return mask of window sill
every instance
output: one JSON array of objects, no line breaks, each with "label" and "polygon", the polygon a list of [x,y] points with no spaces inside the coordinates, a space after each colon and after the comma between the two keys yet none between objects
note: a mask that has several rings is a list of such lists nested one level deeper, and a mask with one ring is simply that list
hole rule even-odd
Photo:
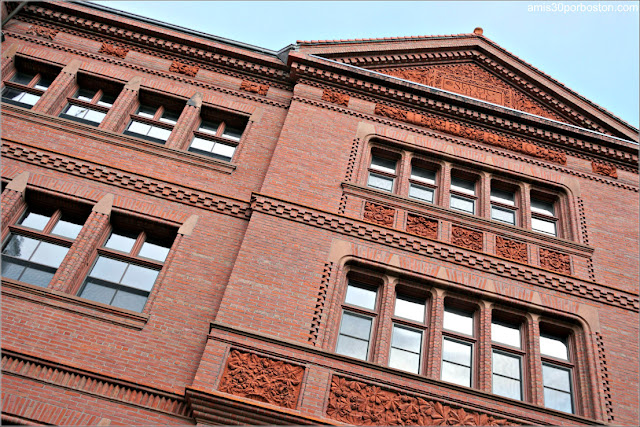
[{"label": "window sill", "polygon": [[2,278],[2,293],[4,298],[15,298],[30,301],[37,304],[44,305],[56,309],[75,313],[79,315],[137,330],[143,329],[149,318],[149,315],[135,312],[95,302],[48,288],[44,288],[9,279]]},{"label": "window sill", "polygon": [[139,138],[109,131],[90,125],[86,125],[73,120],[45,114],[17,107],[3,101],[2,109],[5,116],[17,117],[25,121],[40,124],[71,133],[75,133],[78,137],[90,138],[96,141],[139,151],[170,160],[223,173],[230,174],[237,168],[236,164],[171,148]]}]

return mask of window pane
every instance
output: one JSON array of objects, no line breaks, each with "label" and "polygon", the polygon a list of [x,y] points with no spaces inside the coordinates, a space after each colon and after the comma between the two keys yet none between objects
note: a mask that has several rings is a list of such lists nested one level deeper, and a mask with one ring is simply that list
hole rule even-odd
[{"label": "window pane", "polygon": [[563,411],[569,413],[573,413],[571,399],[571,394],[550,389],[544,387],[544,398],[545,406],[549,408],[558,410]]},{"label": "window pane", "polygon": [[127,235],[112,232],[104,247],[124,252],[129,253],[133,247],[135,243],[137,236]]},{"label": "window pane", "polygon": [[42,287],[47,287],[53,277],[55,273],[56,269],[51,268],[43,266],[32,265],[27,267],[22,275],[18,280],[23,282]]},{"label": "window pane", "polygon": [[36,249],[30,260],[30,261],[49,266],[56,268],[58,267],[68,252],[69,248],[46,242],[41,242],[39,246]]},{"label": "window pane", "polygon": [[4,254],[16,257],[21,259],[28,260],[33,253],[39,242],[38,240],[32,239],[24,236],[16,235],[12,235],[9,240],[2,252]]},{"label": "window pane", "polygon": [[502,376],[511,378],[519,380],[521,377],[521,359],[517,356],[513,356],[498,352],[494,351],[492,360],[493,372]]},{"label": "window pane", "polygon": [[499,395],[513,399],[522,400],[521,393],[521,385],[520,381],[508,378],[503,377],[499,375],[494,374],[492,378],[493,389],[493,393]]},{"label": "window pane", "polygon": [[414,184],[410,184],[409,197],[410,197],[428,202],[433,204],[434,191],[433,189],[421,186]]},{"label": "window pane", "polygon": [[23,103],[27,104],[31,106],[35,105],[40,98],[40,95],[36,95],[29,93],[25,92],[21,99],[19,101]]},{"label": "window pane", "polygon": [[88,111],[88,109],[83,107],[71,104],[69,104],[63,113],[67,115],[79,118],[84,118],[86,114]]},{"label": "window pane", "polygon": [[420,355],[415,353],[409,352],[399,349],[391,348],[390,352],[389,361],[389,367],[395,368],[414,373],[419,373],[420,365]]},{"label": "window pane", "polygon": [[199,131],[210,134],[215,135],[216,135],[218,127],[219,127],[219,122],[207,121],[203,120],[198,129]]},{"label": "window pane", "polygon": [[215,143],[211,141],[196,137],[193,141],[192,141],[190,149],[191,148],[204,151],[209,152],[212,150]]},{"label": "window pane", "polygon": [[87,279],[87,282],[79,296],[94,301],[106,304],[110,304],[116,291],[115,289],[111,288],[90,280],[91,279]]},{"label": "window pane", "polygon": [[492,322],[491,329],[491,337],[492,341],[502,343],[513,347],[520,348],[521,346],[521,342],[520,331],[519,327],[500,323]]},{"label": "window pane", "polygon": [[101,123],[102,121],[106,115],[106,113],[99,111],[88,109],[87,113],[84,118],[87,120],[94,122],[97,124]]},{"label": "window pane", "polygon": [[455,209],[473,214],[475,210],[474,209],[475,201],[471,200],[454,195],[451,196],[450,208]]},{"label": "window pane", "polygon": [[9,279],[18,280],[25,269],[25,265],[21,262],[16,262],[11,258],[7,256],[2,258],[1,269],[1,276]]},{"label": "window pane", "polygon": [[362,360],[366,360],[368,356],[368,341],[361,340],[341,335],[338,337],[338,341],[336,349],[336,353],[357,358]]},{"label": "window pane", "polygon": [[549,387],[558,390],[569,392],[571,391],[570,380],[570,374],[568,370],[555,367],[549,365],[543,364],[543,381],[544,387]]},{"label": "window pane", "polygon": [[127,130],[131,132],[143,135],[147,134],[151,128],[151,126],[150,125],[135,121],[132,121],[129,126]]},{"label": "window pane", "polygon": [[442,367],[442,371],[441,380],[457,384],[468,387],[470,387],[471,376],[471,372],[470,368],[450,363],[443,361]]},{"label": "window pane", "polygon": [[442,350],[443,354],[443,360],[465,366],[470,367],[471,363],[471,350],[472,346],[469,344],[465,344],[445,338],[443,340],[443,346]]},{"label": "window pane", "polygon": [[491,209],[491,216],[493,220],[497,220],[503,222],[515,225],[515,213],[513,210],[492,206]]},{"label": "window pane", "polygon": [[435,171],[430,170],[414,166],[412,166],[411,175],[412,179],[418,180],[429,183],[435,185],[435,181],[436,175]]},{"label": "window pane", "polygon": [[127,263],[109,258],[99,256],[96,263],[91,271],[90,276],[119,284],[127,266]]},{"label": "window pane", "polygon": [[359,316],[348,312],[344,312],[343,315],[340,332],[341,335],[346,335],[368,341],[370,337],[372,319],[367,317]]},{"label": "window pane", "polygon": [[56,224],[53,229],[51,233],[57,235],[73,239],[77,237],[83,226],[72,222],[60,219]]},{"label": "window pane", "polygon": [[137,254],[141,257],[153,259],[162,262],[164,262],[169,252],[170,248],[155,244],[148,241],[145,241],[142,246],[140,252]]},{"label": "window pane", "polygon": [[121,283],[130,287],[147,291],[151,290],[160,271],[132,264],[129,265],[121,281]]},{"label": "window pane", "polygon": [[227,126],[224,131],[222,135],[225,138],[230,139],[235,141],[239,141],[240,140],[242,135],[242,131],[241,129],[233,128]]},{"label": "window pane", "polygon": [[224,144],[220,143],[216,143],[212,151],[212,153],[213,153],[218,155],[226,160],[231,160],[235,151],[236,146],[231,146]]},{"label": "window pane", "polygon": [[97,103],[99,105],[107,107],[112,107],[112,106],[115,101],[117,97],[115,95],[105,94],[103,92],[103,94],[100,99]]},{"label": "window pane", "polygon": [[491,201],[495,201],[501,203],[513,206],[515,206],[515,195],[513,192],[492,188],[491,190],[490,197]]},{"label": "window pane", "polygon": [[468,335],[473,336],[473,317],[471,313],[466,313],[454,311],[450,309],[445,309],[444,313],[443,326],[444,328],[453,331],[459,332]]},{"label": "window pane", "polygon": [[423,323],[425,316],[425,302],[418,302],[405,298],[401,296],[397,296],[395,306],[394,315],[400,317],[417,321]]},{"label": "window pane", "polygon": [[75,98],[83,101],[90,102],[93,98],[97,92],[97,90],[94,90],[86,88],[80,88],[78,92],[75,96]]},{"label": "window pane", "polygon": [[555,221],[549,221],[540,219],[536,217],[532,217],[532,229],[534,230],[553,235],[556,236],[556,228]]},{"label": "window pane", "polygon": [[391,346],[400,349],[420,354],[421,350],[422,338],[422,333],[417,331],[394,325],[393,329],[392,340]]},{"label": "window pane", "polygon": [[390,160],[377,156],[373,156],[371,163],[371,168],[374,169],[390,173],[395,174],[396,164],[396,160]]},{"label": "window pane", "polygon": [[43,231],[45,227],[48,223],[50,219],[50,215],[44,215],[31,212],[28,212],[19,224],[39,231]]},{"label": "window pane", "polygon": [[475,195],[475,182],[455,177],[451,177],[451,189],[457,191],[468,194]]},{"label": "window pane", "polygon": [[159,121],[171,124],[176,124],[177,121],[180,115],[180,112],[167,110],[165,109]]},{"label": "window pane", "polygon": [[148,136],[159,139],[165,141],[168,139],[171,133],[171,130],[166,129],[154,126],[152,126],[148,134]]},{"label": "window pane", "polygon": [[153,118],[158,108],[146,105],[141,105],[138,110],[137,114],[142,117],[151,118]]},{"label": "window pane", "polygon": [[380,189],[391,192],[393,188],[393,178],[382,176],[370,172],[368,180],[368,186],[371,187]]},{"label": "window pane", "polygon": [[19,102],[22,98],[26,92],[12,88],[8,87],[5,87],[2,93],[2,98],[7,99]]},{"label": "window pane", "polygon": [[141,295],[128,292],[122,290],[118,290],[114,299],[111,305],[122,308],[138,312],[142,312],[148,298],[148,295]]},{"label": "window pane", "polygon": [[568,352],[567,345],[565,340],[559,338],[541,335],[540,338],[540,350],[541,354],[547,355],[561,359],[568,360]]},{"label": "window pane", "polygon": [[554,207],[553,203],[535,199],[531,198],[531,210],[534,212],[550,216],[554,216]]},{"label": "window pane", "polygon": [[20,84],[27,85],[32,81],[35,76],[35,74],[27,73],[28,72],[17,71],[11,79],[12,82],[18,83]]},{"label": "window pane", "polygon": [[41,76],[39,80],[34,86],[36,89],[45,90],[53,83],[54,78],[46,76]]},{"label": "window pane", "polygon": [[349,284],[347,288],[347,291],[345,299],[345,303],[367,308],[372,310],[375,308],[376,298],[376,291],[374,290],[359,287]]}]

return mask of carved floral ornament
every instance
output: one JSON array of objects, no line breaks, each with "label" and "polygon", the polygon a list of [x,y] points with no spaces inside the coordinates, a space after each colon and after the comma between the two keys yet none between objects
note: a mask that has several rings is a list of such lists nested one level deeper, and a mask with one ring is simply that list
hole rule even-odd
[{"label": "carved floral ornament", "polygon": [[540,248],[540,266],[547,269],[561,273],[571,275],[571,269],[570,256],[566,254],[559,253],[551,250]]},{"label": "carved floral ornament", "polygon": [[476,412],[465,410],[422,398],[389,390],[357,381],[353,381],[334,375],[332,379],[328,404],[326,412],[329,417],[353,425],[440,425],[495,426],[518,425],[507,420]]},{"label": "carved floral ornament", "polygon": [[295,365],[250,353],[232,350],[228,358],[226,367],[219,386],[220,391],[292,409],[297,406],[304,371],[303,367]]},{"label": "carved floral ornament", "polygon": [[193,77],[195,77],[199,69],[199,66],[185,64],[178,61],[174,60],[171,65],[169,71],[172,72],[183,74]]},{"label": "carved floral ornament", "polygon": [[108,55],[115,56],[121,58],[125,58],[130,49],[121,47],[106,43],[103,43],[99,50],[99,53],[103,53]]},{"label": "carved floral ornament", "polygon": [[566,165],[566,154],[548,149],[529,143],[516,140],[502,135],[498,135],[442,119],[425,115],[380,104],[376,104],[374,112],[375,114],[412,124],[426,127],[443,132],[495,146],[514,151],[563,165]]},{"label": "carved floral ornament", "polygon": [[37,25],[33,25],[27,30],[27,34],[34,35],[52,40],[53,40],[59,31],[42,26]]},{"label": "carved floral ornament", "polygon": [[429,238],[433,239],[437,239],[438,226],[438,222],[435,220],[431,220],[424,217],[410,214],[407,214],[407,224],[406,231],[412,233],[416,234],[420,236]]},{"label": "carved floral ornament", "polygon": [[481,232],[476,231],[457,226],[452,226],[452,243],[459,246],[469,249],[478,251],[482,251],[483,247],[483,237]]},{"label": "carved floral ornament", "polygon": [[496,255],[509,259],[525,263],[528,263],[528,259],[527,246],[524,242],[519,242],[501,237],[502,236],[496,236]]},{"label": "carved floral ornament", "polygon": [[255,93],[260,94],[258,95],[266,96],[269,88],[269,86],[256,83],[250,81],[244,80],[241,84],[240,89],[248,92]]},{"label": "carved floral ornament", "polygon": [[593,162],[592,163],[592,169],[594,173],[597,173],[601,175],[612,177],[613,178],[618,178],[616,167],[612,165]]},{"label": "carved floral ornament", "polygon": [[375,204],[371,202],[366,202],[364,210],[364,219],[374,223],[379,224],[384,226],[393,227],[394,224],[395,210],[384,206]]},{"label": "carved floral ornament", "polygon": [[328,102],[333,103],[347,107],[350,98],[348,95],[333,91],[324,88],[322,96],[322,100]]}]

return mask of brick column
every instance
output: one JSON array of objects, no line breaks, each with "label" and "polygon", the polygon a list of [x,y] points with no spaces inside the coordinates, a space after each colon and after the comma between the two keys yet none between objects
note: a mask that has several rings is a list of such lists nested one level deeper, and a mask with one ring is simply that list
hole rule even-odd
[{"label": "brick column", "polygon": [[60,73],[53,82],[40,99],[31,110],[41,113],[48,114],[54,114],[67,103],[66,98],[71,95],[76,87],[76,75],[82,63],[78,60],[72,60]]},{"label": "brick column", "polygon": [[437,288],[432,291],[432,298],[430,320],[430,339],[428,349],[428,364],[426,373],[428,377],[439,380],[440,378],[442,351],[442,333],[444,310],[444,300],[445,292],[442,290]]},{"label": "brick column", "polygon": [[491,183],[491,179],[492,175],[487,172],[482,172],[480,176],[479,190],[478,199],[478,210],[479,208],[478,216],[489,219],[491,218],[490,197]]},{"label": "brick column", "polygon": [[377,338],[372,349],[373,355],[373,362],[382,365],[387,366],[391,341],[392,319],[395,296],[395,287],[398,282],[398,277],[390,276],[387,275],[386,280],[387,284],[383,287],[383,291],[380,296],[381,299],[379,315],[377,326]]},{"label": "brick column", "polygon": [[1,67],[1,76],[7,76],[14,65],[14,59],[17,48],[17,44],[13,44],[2,52]]},{"label": "brick column", "polygon": [[2,232],[1,239],[3,242],[9,232],[8,225],[13,224],[19,214],[23,211],[26,206],[24,195],[29,176],[29,172],[23,172],[14,177],[13,179],[6,187],[4,192],[2,193],[1,204],[2,202],[1,216]]},{"label": "brick column", "polygon": [[409,151],[403,151],[401,162],[398,173],[398,181],[397,194],[403,196],[408,196],[409,190],[409,180],[411,173],[411,164],[413,153]]},{"label": "brick column", "polygon": [[86,275],[89,268],[89,262],[100,241],[103,237],[105,232],[109,227],[109,219],[114,198],[113,194],[107,194],[94,206],[90,215],[83,227],[51,281],[50,288],[68,293],[75,293],[80,282]]},{"label": "brick column", "polygon": [[478,360],[478,389],[490,393],[492,392],[492,358],[491,335],[491,320],[493,304],[489,302],[482,301],[480,305],[478,336],[477,344]]},{"label": "brick column", "polygon": [[441,206],[448,208],[450,205],[450,197],[451,171],[451,163],[445,161],[442,165],[441,172],[440,184],[439,199],[437,203]]},{"label": "brick column", "polygon": [[522,227],[527,229],[531,229],[531,214],[530,216],[531,208],[530,190],[531,186],[527,183],[523,183],[520,188],[521,190],[521,196],[520,196],[522,216]]},{"label": "brick column", "polygon": [[529,376],[530,390],[531,394],[529,397],[531,403],[542,406],[544,403],[543,393],[542,370],[539,341],[540,340],[539,321],[539,315],[529,313],[526,325],[526,345],[528,354],[526,368]]},{"label": "brick column", "polygon": [[118,133],[122,132],[129,121],[129,116],[133,111],[135,109],[138,102],[138,96],[142,78],[138,76],[135,76],[127,83],[121,92],[105,117],[98,127],[105,130]]},{"label": "brick column", "polygon": [[165,146],[169,148],[180,149],[186,149],[187,144],[190,142],[193,129],[199,118],[202,102],[202,94],[199,92],[193,95],[182,112],[175,126],[173,131],[167,141]]}]

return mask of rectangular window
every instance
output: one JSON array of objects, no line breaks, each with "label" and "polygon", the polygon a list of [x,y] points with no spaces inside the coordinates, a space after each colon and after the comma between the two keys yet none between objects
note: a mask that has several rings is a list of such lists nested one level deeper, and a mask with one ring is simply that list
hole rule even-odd
[{"label": "rectangular window", "polygon": [[411,174],[410,178],[409,197],[430,203],[434,203],[434,199],[436,187],[436,173],[435,171],[412,164]]},{"label": "rectangular window", "polygon": [[371,335],[375,314],[377,296],[377,292],[373,289],[364,285],[357,284],[350,281],[348,284],[343,309],[342,316],[336,349],[337,353],[363,360],[368,360]]},{"label": "rectangular window", "polygon": [[16,71],[9,79],[4,81],[5,86],[2,92],[2,101],[8,103],[29,109],[33,107],[53,82],[59,71],[57,68],[44,64],[27,61],[20,57],[16,57]]},{"label": "rectangular window", "polygon": [[501,322],[494,319],[491,325],[491,340],[493,344],[492,357],[492,387],[493,393],[499,395],[519,400],[523,400],[522,382],[522,367],[523,353],[517,350],[522,348],[520,326]]},{"label": "rectangular window", "polygon": [[531,218],[532,230],[552,235],[557,236],[557,219],[555,216],[555,212],[554,203],[549,201],[531,197]]},{"label": "rectangular window", "polygon": [[68,103],[60,115],[60,117],[76,121],[97,127],[102,121],[117,98],[122,89],[122,86],[113,82],[97,79],[93,77],[79,74],[78,79],[79,88],[72,97],[68,98]]},{"label": "rectangular window", "polygon": [[542,360],[544,403],[546,407],[570,413],[573,413],[572,363],[571,364],[568,343],[568,338],[548,334],[541,331],[540,340],[540,352]]},{"label": "rectangular window", "polygon": [[441,375],[442,380],[468,387],[472,387],[472,367],[473,347],[475,342],[474,335],[474,316],[472,312],[457,309],[445,306],[443,322],[442,370]]},{"label": "rectangular window", "polygon": [[515,192],[493,187],[492,185],[490,196],[491,206],[491,219],[514,225],[516,225],[516,213]]},{"label": "rectangular window", "polygon": [[167,141],[187,102],[181,100],[165,97],[149,92],[140,92],[140,104],[135,114],[131,114],[131,121],[124,132],[124,134],[148,140],[156,143],[163,144]]},{"label": "rectangular window", "polygon": [[475,191],[476,184],[475,181],[458,177],[452,175],[450,189],[451,193],[450,198],[450,208],[472,214],[475,214],[476,189]]},{"label": "rectangular window", "polygon": [[231,127],[227,123],[219,121],[202,120],[195,134],[188,151],[204,155],[225,161],[231,161],[235,152],[237,146],[237,142],[241,139],[243,129]]},{"label": "rectangular window", "polygon": [[426,302],[424,299],[417,299],[400,294],[396,294],[392,334],[389,358],[389,366],[393,368],[400,369],[409,372],[419,374],[421,369],[424,333],[426,328],[425,324]]},{"label": "rectangular window", "polygon": [[395,177],[396,179],[396,167],[397,161],[382,157],[374,154],[372,155],[371,164],[369,169],[368,186],[374,188],[389,192],[393,192]]}]

